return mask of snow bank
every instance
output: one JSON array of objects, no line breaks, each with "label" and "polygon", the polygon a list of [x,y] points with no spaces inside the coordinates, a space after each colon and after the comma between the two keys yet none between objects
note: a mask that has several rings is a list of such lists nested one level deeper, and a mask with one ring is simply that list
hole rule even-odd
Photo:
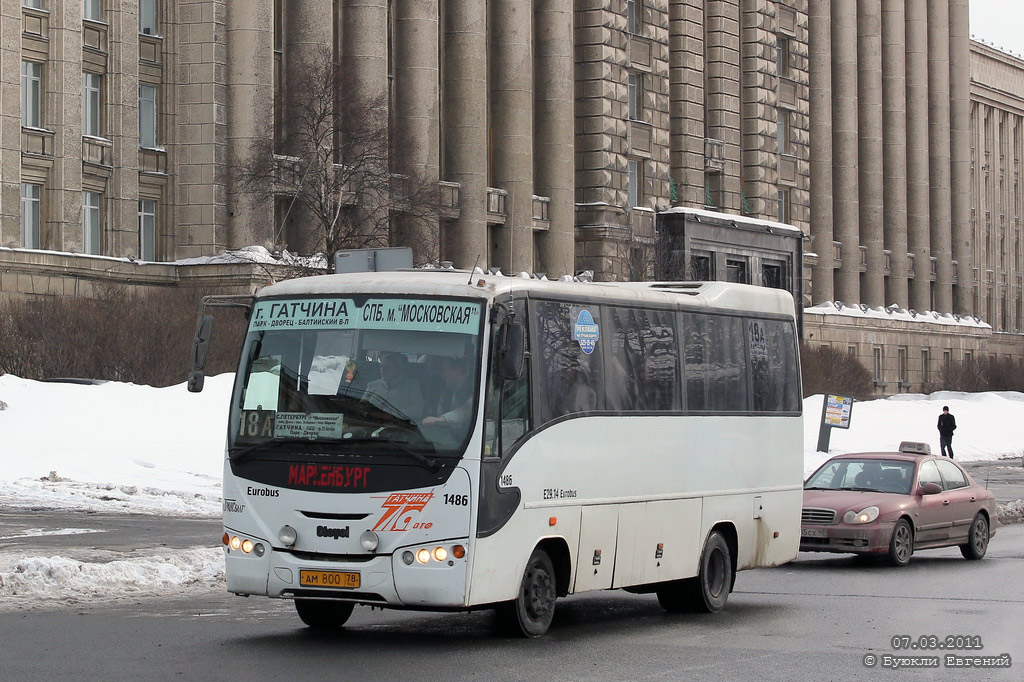
[{"label": "snow bank", "polygon": [[1024,392],[1007,392],[967,393],[943,391],[930,394],[905,394],[884,399],[856,402],[853,407],[850,429],[832,429],[828,454],[816,452],[823,398],[820,394],[804,399],[805,474],[810,474],[831,456],[842,453],[865,451],[895,451],[901,441],[917,441],[929,443],[934,454],[939,452],[937,420],[943,406],[948,406],[958,422],[953,444],[956,460],[961,461],[994,460],[1009,456],[1021,456],[1024,447],[1019,434],[1012,426],[1024,423]]},{"label": "snow bank", "polygon": [[36,604],[40,602],[54,602],[111,600],[142,595],[149,597],[178,595],[183,588],[221,588],[224,580],[223,548],[194,548],[173,553],[102,563],[88,563],[62,557],[27,557],[0,561],[0,598],[15,603],[20,599]]},{"label": "snow bank", "polygon": [[220,492],[228,406],[233,374],[208,377],[203,394],[188,394],[185,384],[163,388],[111,382],[97,386],[29,381],[9,375],[0,376],[0,400],[7,405],[0,413],[0,496],[5,506],[61,508],[191,516],[214,516],[220,513]]}]

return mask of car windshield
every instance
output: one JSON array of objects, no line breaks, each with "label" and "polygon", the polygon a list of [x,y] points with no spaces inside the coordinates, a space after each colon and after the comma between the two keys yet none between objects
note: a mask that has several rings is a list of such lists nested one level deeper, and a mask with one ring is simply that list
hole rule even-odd
[{"label": "car windshield", "polygon": [[469,436],[476,404],[482,303],[448,299],[364,298],[314,298],[258,301],[254,307],[236,381],[229,432],[229,447],[234,456],[256,457],[290,447],[326,453],[406,454],[422,461],[424,455],[459,455]]},{"label": "car windshield", "polygon": [[805,489],[851,490],[861,490],[888,493],[909,494],[913,480],[914,466],[912,462],[896,460],[843,458],[830,460],[815,472],[805,483]]}]

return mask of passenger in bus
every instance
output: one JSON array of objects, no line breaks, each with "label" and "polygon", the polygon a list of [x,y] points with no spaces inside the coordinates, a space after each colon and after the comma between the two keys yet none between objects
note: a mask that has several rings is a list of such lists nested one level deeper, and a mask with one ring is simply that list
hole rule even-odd
[{"label": "passenger in bus", "polygon": [[391,413],[398,411],[399,415],[414,421],[419,419],[424,411],[424,400],[418,383],[410,376],[407,357],[403,353],[387,352],[380,357],[380,379],[369,382],[364,399]]},{"label": "passenger in bus", "polygon": [[427,416],[422,420],[422,424],[427,426],[441,424],[446,424],[454,428],[460,428],[469,423],[473,393],[465,358],[445,357],[442,363],[442,375],[444,384],[438,395],[435,410],[436,416]]}]

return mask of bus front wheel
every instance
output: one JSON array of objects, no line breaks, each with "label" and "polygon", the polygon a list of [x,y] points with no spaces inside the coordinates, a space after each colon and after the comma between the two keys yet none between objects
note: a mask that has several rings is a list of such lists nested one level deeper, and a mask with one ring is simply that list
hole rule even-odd
[{"label": "bus front wheel", "polygon": [[548,630],[553,618],[557,593],[557,585],[555,572],[552,561],[545,550],[537,547],[532,554],[526,566],[517,596],[514,600],[500,605],[497,612],[502,629],[512,635],[530,638],[541,636]]},{"label": "bus front wheel", "polygon": [[673,581],[658,588],[657,593],[659,602],[664,609],[671,612],[692,611],[708,613],[714,613],[722,610],[726,604],[733,580],[732,565],[728,544],[720,532],[714,531],[708,537],[701,555],[698,575],[693,578]]},{"label": "bus front wheel", "polygon": [[325,600],[302,599],[295,599],[296,610],[302,622],[312,629],[334,629],[343,626],[352,614],[354,607],[354,603]]}]

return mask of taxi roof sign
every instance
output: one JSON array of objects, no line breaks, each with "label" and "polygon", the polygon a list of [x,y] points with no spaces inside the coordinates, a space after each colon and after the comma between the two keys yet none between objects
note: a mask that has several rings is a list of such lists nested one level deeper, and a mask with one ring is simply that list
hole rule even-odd
[{"label": "taxi roof sign", "polygon": [[930,455],[931,452],[929,444],[921,442],[904,441],[900,443],[899,452],[906,454],[926,455]]}]

